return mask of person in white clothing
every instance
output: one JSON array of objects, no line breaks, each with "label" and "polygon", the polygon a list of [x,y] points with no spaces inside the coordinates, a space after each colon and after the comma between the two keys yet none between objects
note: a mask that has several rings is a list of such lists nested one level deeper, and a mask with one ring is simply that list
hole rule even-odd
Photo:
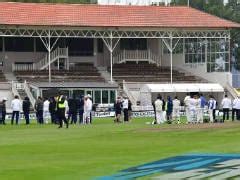
[{"label": "person in white clothing", "polygon": [[199,95],[198,95],[196,99],[197,103],[196,109],[197,119],[197,123],[203,123],[203,116],[204,108],[201,107],[201,99]]},{"label": "person in white clothing", "polygon": [[43,117],[44,123],[48,123],[50,118],[49,106],[50,102],[46,97],[45,100],[43,104]]},{"label": "person in white clothing", "polygon": [[16,94],[13,101],[12,99],[11,106],[13,112],[12,113],[11,124],[15,123],[14,122],[14,119],[16,115],[16,124],[18,124],[19,120],[19,116],[21,108],[21,103],[18,96]]},{"label": "person in white clothing", "polygon": [[124,116],[124,122],[128,122],[129,121],[128,114],[128,109],[129,101],[127,97],[124,97],[122,104],[123,108]]},{"label": "person in white clothing", "polygon": [[163,116],[163,104],[162,97],[160,96],[158,96],[156,101],[154,102],[156,114],[156,123],[159,124],[164,123]]},{"label": "person in white clothing", "polygon": [[197,105],[198,103],[196,95],[195,96],[191,96],[188,101],[189,101],[189,105],[188,103],[189,109],[189,113],[190,117],[188,123],[196,123],[197,121]]},{"label": "person in white clothing", "polygon": [[173,119],[175,122],[176,120],[179,125],[180,123],[180,101],[177,96],[176,96],[174,100],[173,101]]},{"label": "person in white clothing", "polygon": [[92,108],[92,102],[89,96],[85,96],[84,107],[84,122],[82,123],[86,124],[84,123],[89,124],[90,124],[90,119]]},{"label": "person in white clothing", "polygon": [[236,112],[236,119],[239,120],[240,120],[240,96],[236,96],[238,97],[234,99],[233,104],[234,107]]},{"label": "person in white clothing", "polygon": [[187,93],[185,99],[184,100],[185,112],[186,114],[187,122],[190,122],[191,121],[190,116],[189,103],[190,95],[191,94]]},{"label": "person in white clothing", "polygon": [[214,122],[213,113],[214,108],[216,103],[215,100],[211,94],[209,97],[210,98],[208,102],[208,109],[210,122],[213,123]]},{"label": "person in white clothing", "polygon": [[226,94],[225,97],[223,99],[221,104],[223,109],[223,123],[227,117],[227,120],[229,120],[229,110],[231,109],[231,105],[232,105],[231,101],[228,97]]}]

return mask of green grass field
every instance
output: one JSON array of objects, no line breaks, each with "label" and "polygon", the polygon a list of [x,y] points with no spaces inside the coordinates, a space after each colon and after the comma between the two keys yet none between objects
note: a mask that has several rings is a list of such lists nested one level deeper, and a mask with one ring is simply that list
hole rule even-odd
[{"label": "green grass field", "polygon": [[41,180],[48,179],[55,180],[62,179],[75,180],[84,179],[95,179],[96,177],[110,175],[115,173],[123,169],[153,161],[168,157],[190,153],[240,153],[239,141],[240,133],[240,123],[233,123],[228,122],[217,128],[198,128],[198,126],[189,129],[188,126],[182,124],[178,125],[147,125],[148,118],[144,118],[134,119],[133,122],[126,124],[113,124],[112,119],[96,119],[93,125],[83,126],[72,126],[68,129],[59,129],[54,125],[44,125],[42,126],[34,124],[27,127],[23,124],[18,126],[14,126],[8,125],[4,126],[0,126],[0,179],[3,180]]}]

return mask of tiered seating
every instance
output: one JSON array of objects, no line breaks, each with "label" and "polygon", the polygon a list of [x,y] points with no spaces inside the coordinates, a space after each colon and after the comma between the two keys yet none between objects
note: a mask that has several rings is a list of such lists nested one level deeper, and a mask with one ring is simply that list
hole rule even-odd
[{"label": "tiered seating", "polygon": [[[69,70],[70,71],[64,70],[52,70],[52,81],[55,82],[104,82],[104,80],[93,65],[94,64],[78,64]],[[19,81],[23,81],[25,80],[29,82],[47,82],[48,80],[48,70],[41,70],[37,71],[19,71],[14,73]]]},{"label": "tiered seating", "polygon": [[2,71],[0,71],[0,82],[6,82],[6,80],[4,75]]},{"label": "tiered seating", "polygon": [[[163,83],[172,81],[171,80],[170,69],[169,67],[158,67],[154,64],[150,64],[146,63],[136,64],[129,63],[125,64],[115,64],[113,67],[113,76],[115,80],[119,83],[120,83],[124,80],[128,82],[149,82],[147,83],[156,82]],[[188,76],[183,73],[173,70],[173,81],[174,83],[183,82],[188,83],[192,82],[196,82],[203,81],[197,77],[193,76]]]}]

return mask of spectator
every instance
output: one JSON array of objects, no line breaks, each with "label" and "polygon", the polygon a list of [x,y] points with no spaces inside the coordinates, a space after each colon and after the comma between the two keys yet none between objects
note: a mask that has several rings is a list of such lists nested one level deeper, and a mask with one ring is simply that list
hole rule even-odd
[{"label": "spectator", "polygon": [[28,97],[25,97],[23,101],[23,111],[26,122],[26,125],[30,124],[30,120],[29,116],[30,110],[30,101]]},{"label": "spectator", "polygon": [[35,104],[35,107],[34,107],[36,111],[37,121],[39,124],[43,124],[43,102],[41,97],[39,96]]},{"label": "spectator", "polygon": [[21,103],[19,99],[19,96],[17,95],[16,94],[13,101],[12,99],[11,105],[12,111],[13,109],[11,121],[12,126],[14,122],[14,118],[16,117],[16,123],[17,125],[19,121],[19,117],[21,108]]},{"label": "spectator", "polygon": [[122,104],[121,99],[122,98],[118,97],[115,104],[114,105],[115,114],[115,118],[114,122],[116,123],[120,123],[121,122],[121,118]]},{"label": "spectator", "polygon": [[84,116],[83,118],[84,112],[84,97],[82,94],[80,97],[78,106],[79,110],[79,123],[82,124],[83,124],[83,120]]},{"label": "spectator", "polygon": [[52,98],[51,96],[49,106],[49,110],[51,118],[51,123],[59,124],[58,123],[58,122],[56,114],[56,102],[53,96]]},{"label": "spectator", "polygon": [[123,107],[124,117],[124,122],[128,122],[129,121],[128,114],[128,98],[125,96],[122,103]]},{"label": "spectator", "polygon": [[74,97],[69,99],[68,102],[69,109],[68,116],[68,122],[71,118],[71,124],[74,124],[72,123],[76,124],[77,122],[77,115],[78,103],[75,97],[74,95]]},{"label": "spectator", "polygon": [[223,109],[223,121],[224,123],[225,119],[229,120],[229,111],[231,107],[231,101],[226,94],[225,97],[223,99],[221,104]]},{"label": "spectator", "polygon": [[5,124],[6,110],[6,104],[7,98],[3,98],[1,103],[0,104],[0,110],[1,116],[0,120],[1,118],[0,124],[1,124],[5,125],[6,123]]}]

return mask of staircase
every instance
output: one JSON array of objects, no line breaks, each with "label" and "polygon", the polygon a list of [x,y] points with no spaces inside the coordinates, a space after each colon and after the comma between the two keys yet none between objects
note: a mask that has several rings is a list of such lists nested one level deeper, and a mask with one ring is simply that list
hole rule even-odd
[{"label": "staircase", "polygon": [[[47,69],[49,65],[49,58],[47,53],[40,61],[32,63],[28,63],[24,64],[25,63],[19,64],[12,64],[12,71],[27,71],[42,70]],[[59,61],[60,59],[64,59],[66,62],[66,69],[69,69],[68,54],[68,48],[59,48],[59,47],[57,48],[51,52],[50,57],[50,64],[54,63],[55,61]]]}]

